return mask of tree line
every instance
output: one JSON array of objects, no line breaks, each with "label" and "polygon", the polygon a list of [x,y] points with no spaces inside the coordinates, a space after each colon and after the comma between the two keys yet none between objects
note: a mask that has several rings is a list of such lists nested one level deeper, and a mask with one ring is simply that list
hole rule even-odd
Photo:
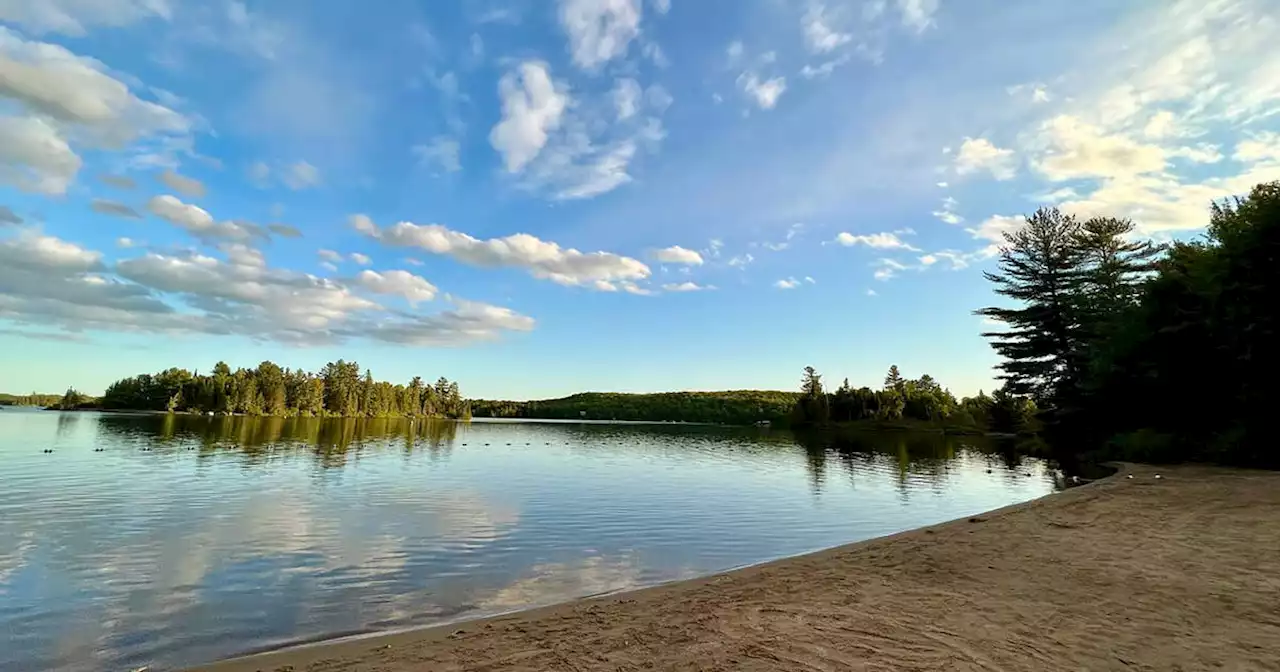
[{"label": "tree line", "polygon": [[45,407],[52,406],[60,402],[63,395],[51,394],[41,394],[33,392],[27,395],[17,395],[0,393],[0,406],[36,406]]},{"label": "tree line", "polygon": [[614,420],[657,422],[693,422],[744,425],[763,420],[779,423],[786,423],[799,394],[792,392],[749,390],[709,392],[677,392],[642,394],[588,392],[555,399],[527,401],[473,400],[472,413],[474,417]]},{"label": "tree line", "polygon": [[348,417],[431,417],[464,418],[470,416],[469,402],[461,396],[457,383],[442,377],[433,385],[416,376],[406,385],[374,380],[368,369],[362,375],[358,363],[340,360],[326,364],[318,373],[283,368],[267,360],[252,369],[240,368],[233,371],[225,362],[218,362],[207,375],[173,367],[155,374],[142,374],[117,381],[109,386],[99,401],[100,408],[110,410],[142,410],[252,415],[257,416]]},{"label": "tree line", "polygon": [[881,388],[874,390],[868,387],[852,388],[847,377],[834,392],[826,392],[821,376],[813,367],[805,367],[801,382],[801,392],[791,411],[791,425],[798,427],[870,420],[886,422],[913,420],[931,424],[1003,433],[1017,433],[1032,430],[1036,410],[1033,402],[1002,388],[989,395],[980,390],[976,396],[959,399],[927,373],[916,379],[908,379],[902,375],[897,365],[891,365]]},{"label": "tree line", "polygon": [[1049,207],[1035,212],[1018,231],[1006,234],[997,272],[985,274],[1010,304],[982,309],[976,312],[1004,324],[1004,329],[984,334],[1004,360],[999,366],[1008,392],[1034,402],[1048,442],[1072,451],[1083,447],[1103,457],[1152,461],[1204,460],[1258,466],[1280,466],[1271,418],[1277,355],[1277,309],[1280,292],[1280,181],[1256,186],[1248,196],[1211,204],[1206,235],[1201,239],[1161,246],[1139,240],[1134,222],[1104,216],[1082,220]]}]

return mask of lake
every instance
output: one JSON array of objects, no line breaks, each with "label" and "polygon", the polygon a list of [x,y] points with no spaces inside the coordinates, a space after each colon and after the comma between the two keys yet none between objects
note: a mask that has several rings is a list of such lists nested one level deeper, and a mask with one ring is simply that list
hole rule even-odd
[{"label": "lake", "polygon": [[6,407],[0,416],[0,670],[163,670],[320,638],[435,624],[703,575],[957,518],[1047,494],[1055,488],[1056,476],[1044,462],[1005,455],[981,438],[890,433],[837,440],[773,430],[684,425],[242,418],[42,412]]}]

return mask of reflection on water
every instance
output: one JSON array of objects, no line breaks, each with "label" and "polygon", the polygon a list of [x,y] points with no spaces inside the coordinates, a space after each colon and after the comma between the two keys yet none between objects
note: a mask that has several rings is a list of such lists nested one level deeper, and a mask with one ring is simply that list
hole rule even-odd
[{"label": "reflection on water", "polygon": [[703,426],[327,419],[276,419],[6,411],[0,421],[0,669],[164,669],[319,637],[431,624],[695,576],[938,522],[1042,495],[1055,487],[1045,464],[1003,453],[982,439],[906,434],[827,436]]}]

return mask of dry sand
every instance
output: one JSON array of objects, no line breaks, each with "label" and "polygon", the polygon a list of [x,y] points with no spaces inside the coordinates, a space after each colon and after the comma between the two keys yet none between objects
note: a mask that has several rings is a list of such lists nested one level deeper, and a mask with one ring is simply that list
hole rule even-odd
[{"label": "dry sand", "polygon": [[220,663],[204,669],[225,672],[536,670],[1028,670],[1280,670],[1280,474],[1193,467],[1163,469],[1129,466],[1119,476],[989,514],[707,578],[442,628],[296,649]]}]

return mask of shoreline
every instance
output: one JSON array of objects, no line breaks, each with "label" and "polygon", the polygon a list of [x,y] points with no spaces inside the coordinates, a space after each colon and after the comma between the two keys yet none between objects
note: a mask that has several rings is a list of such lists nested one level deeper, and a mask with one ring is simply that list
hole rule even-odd
[{"label": "shoreline", "polygon": [[190,668],[209,672],[407,670],[829,669],[1175,669],[1280,669],[1280,622],[1273,609],[1280,596],[1280,473],[1189,466],[1160,468],[1125,464],[1112,476],[1054,494],[966,518],[713,575],[452,624],[315,642]]}]

